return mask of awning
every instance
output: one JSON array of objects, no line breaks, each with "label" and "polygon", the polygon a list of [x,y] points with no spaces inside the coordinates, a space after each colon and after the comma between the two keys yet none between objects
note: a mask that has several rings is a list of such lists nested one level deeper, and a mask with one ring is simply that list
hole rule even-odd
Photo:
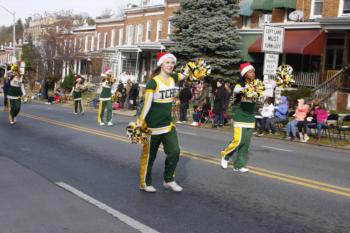
[{"label": "awning", "polygon": [[253,2],[253,0],[241,0],[239,4],[240,9],[239,11],[239,15],[246,16],[251,16],[253,11],[252,12],[251,6]]},{"label": "awning", "polygon": [[273,8],[281,8],[296,9],[296,0],[273,0],[272,7]]},{"label": "awning", "polygon": [[[321,30],[286,30],[284,38],[285,38],[284,44],[284,48],[283,53],[288,54],[302,54],[307,55],[322,56],[324,51],[325,43],[325,33]],[[259,53],[264,52],[261,50],[262,40],[262,35],[249,47],[249,53]]]},{"label": "awning", "polygon": [[251,9],[254,10],[268,11],[272,11],[272,0],[254,0],[253,4],[251,5]]},{"label": "awning", "polygon": [[147,50],[154,50],[158,51],[161,50],[165,50],[165,48],[161,43],[157,42],[145,42],[136,44],[142,51]]},{"label": "awning", "polygon": [[241,38],[242,38],[241,51],[241,56],[243,61],[252,62],[254,62],[254,60],[252,56],[248,53],[248,50],[251,44],[253,44],[261,34],[240,34]]},{"label": "awning", "polygon": [[123,46],[118,46],[115,48],[121,52],[126,52],[135,53],[143,51],[139,48],[139,47],[131,45],[121,45]]}]

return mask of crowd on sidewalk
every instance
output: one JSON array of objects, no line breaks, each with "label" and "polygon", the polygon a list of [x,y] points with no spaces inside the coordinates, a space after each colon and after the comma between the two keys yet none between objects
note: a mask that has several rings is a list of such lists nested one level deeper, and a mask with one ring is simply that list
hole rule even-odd
[{"label": "crowd on sidewalk", "polygon": [[[297,99],[297,106],[291,106],[287,96],[279,96],[275,98],[273,93],[270,93],[270,90],[266,90],[264,97],[260,99],[262,105],[256,113],[256,126],[254,134],[260,136],[271,134],[275,135],[282,132],[285,133],[285,140],[294,140],[298,139],[302,142],[307,142],[312,129],[315,129],[315,136],[317,141],[319,141],[327,120],[330,115],[324,104],[316,100],[305,103],[305,98]],[[221,127],[231,121],[240,100],[239,96],[233,93],[233,86],[230,82],[219,79],[212,85],[203,81],[196,83],[184,82],[180,87],[179,95],[174,102],[174,115],[178,117],[177,124],[189,123],[193,126],[201,126],[204,124],[211,124],[211,128]],[[192,115],[192,119],[188,118]]]}]

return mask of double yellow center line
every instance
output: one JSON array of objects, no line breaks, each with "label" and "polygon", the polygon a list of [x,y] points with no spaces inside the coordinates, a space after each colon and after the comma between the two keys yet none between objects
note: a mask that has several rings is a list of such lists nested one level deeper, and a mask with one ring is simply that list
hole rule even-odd
[{"label": "double yellow center line", "polygon": [[[313,189],[331,193],[345,197],[350,198],[350,188],[338,186],[322,182],[286,174],[256,167],[248,166],[250,169],[250,173],[253,174],[277,180],[284,182],[289,183],[306,187]],[[115,134],[99,130],[79,126],[72,124],[50,119],[33,115],[22,113],[21,115],[27,118],[67,128],[72,129],[89,134],[103,137],[115,140],[130,143],[129,139],[125,136],[122,136]],[[182,150],[181,155],[188,158],[220,166],[220,159],[209,156],[194,153]]]}]

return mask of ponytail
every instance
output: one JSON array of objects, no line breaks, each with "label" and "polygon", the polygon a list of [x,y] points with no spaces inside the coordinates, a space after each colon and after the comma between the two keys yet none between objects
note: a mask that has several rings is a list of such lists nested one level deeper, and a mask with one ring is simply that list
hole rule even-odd
[{"label": "ponytail", "polygon": [[152,73],[150,77],[150,79],[151,79],[160,74],[161,70],[161,67],[160,66],[156,68]]}]

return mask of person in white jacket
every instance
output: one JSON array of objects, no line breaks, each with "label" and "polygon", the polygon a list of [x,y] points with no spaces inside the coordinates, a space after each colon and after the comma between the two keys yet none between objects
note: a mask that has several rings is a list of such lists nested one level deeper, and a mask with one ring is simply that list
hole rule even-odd
[{"label": "person in white jacket", "polygon": [[[265,131],[267,131],[266,124],[266,123],[268,119],[273,117],[274,115],[274,107],[272,101],[273,103],[273,98],[267,98],[264,102],[263,108],[262,108],[261,112],[261,116],[262,116],[260,125],[258,129],[258,136],[263,136]],[[267,133],[269,133],[268,131]]]}]

